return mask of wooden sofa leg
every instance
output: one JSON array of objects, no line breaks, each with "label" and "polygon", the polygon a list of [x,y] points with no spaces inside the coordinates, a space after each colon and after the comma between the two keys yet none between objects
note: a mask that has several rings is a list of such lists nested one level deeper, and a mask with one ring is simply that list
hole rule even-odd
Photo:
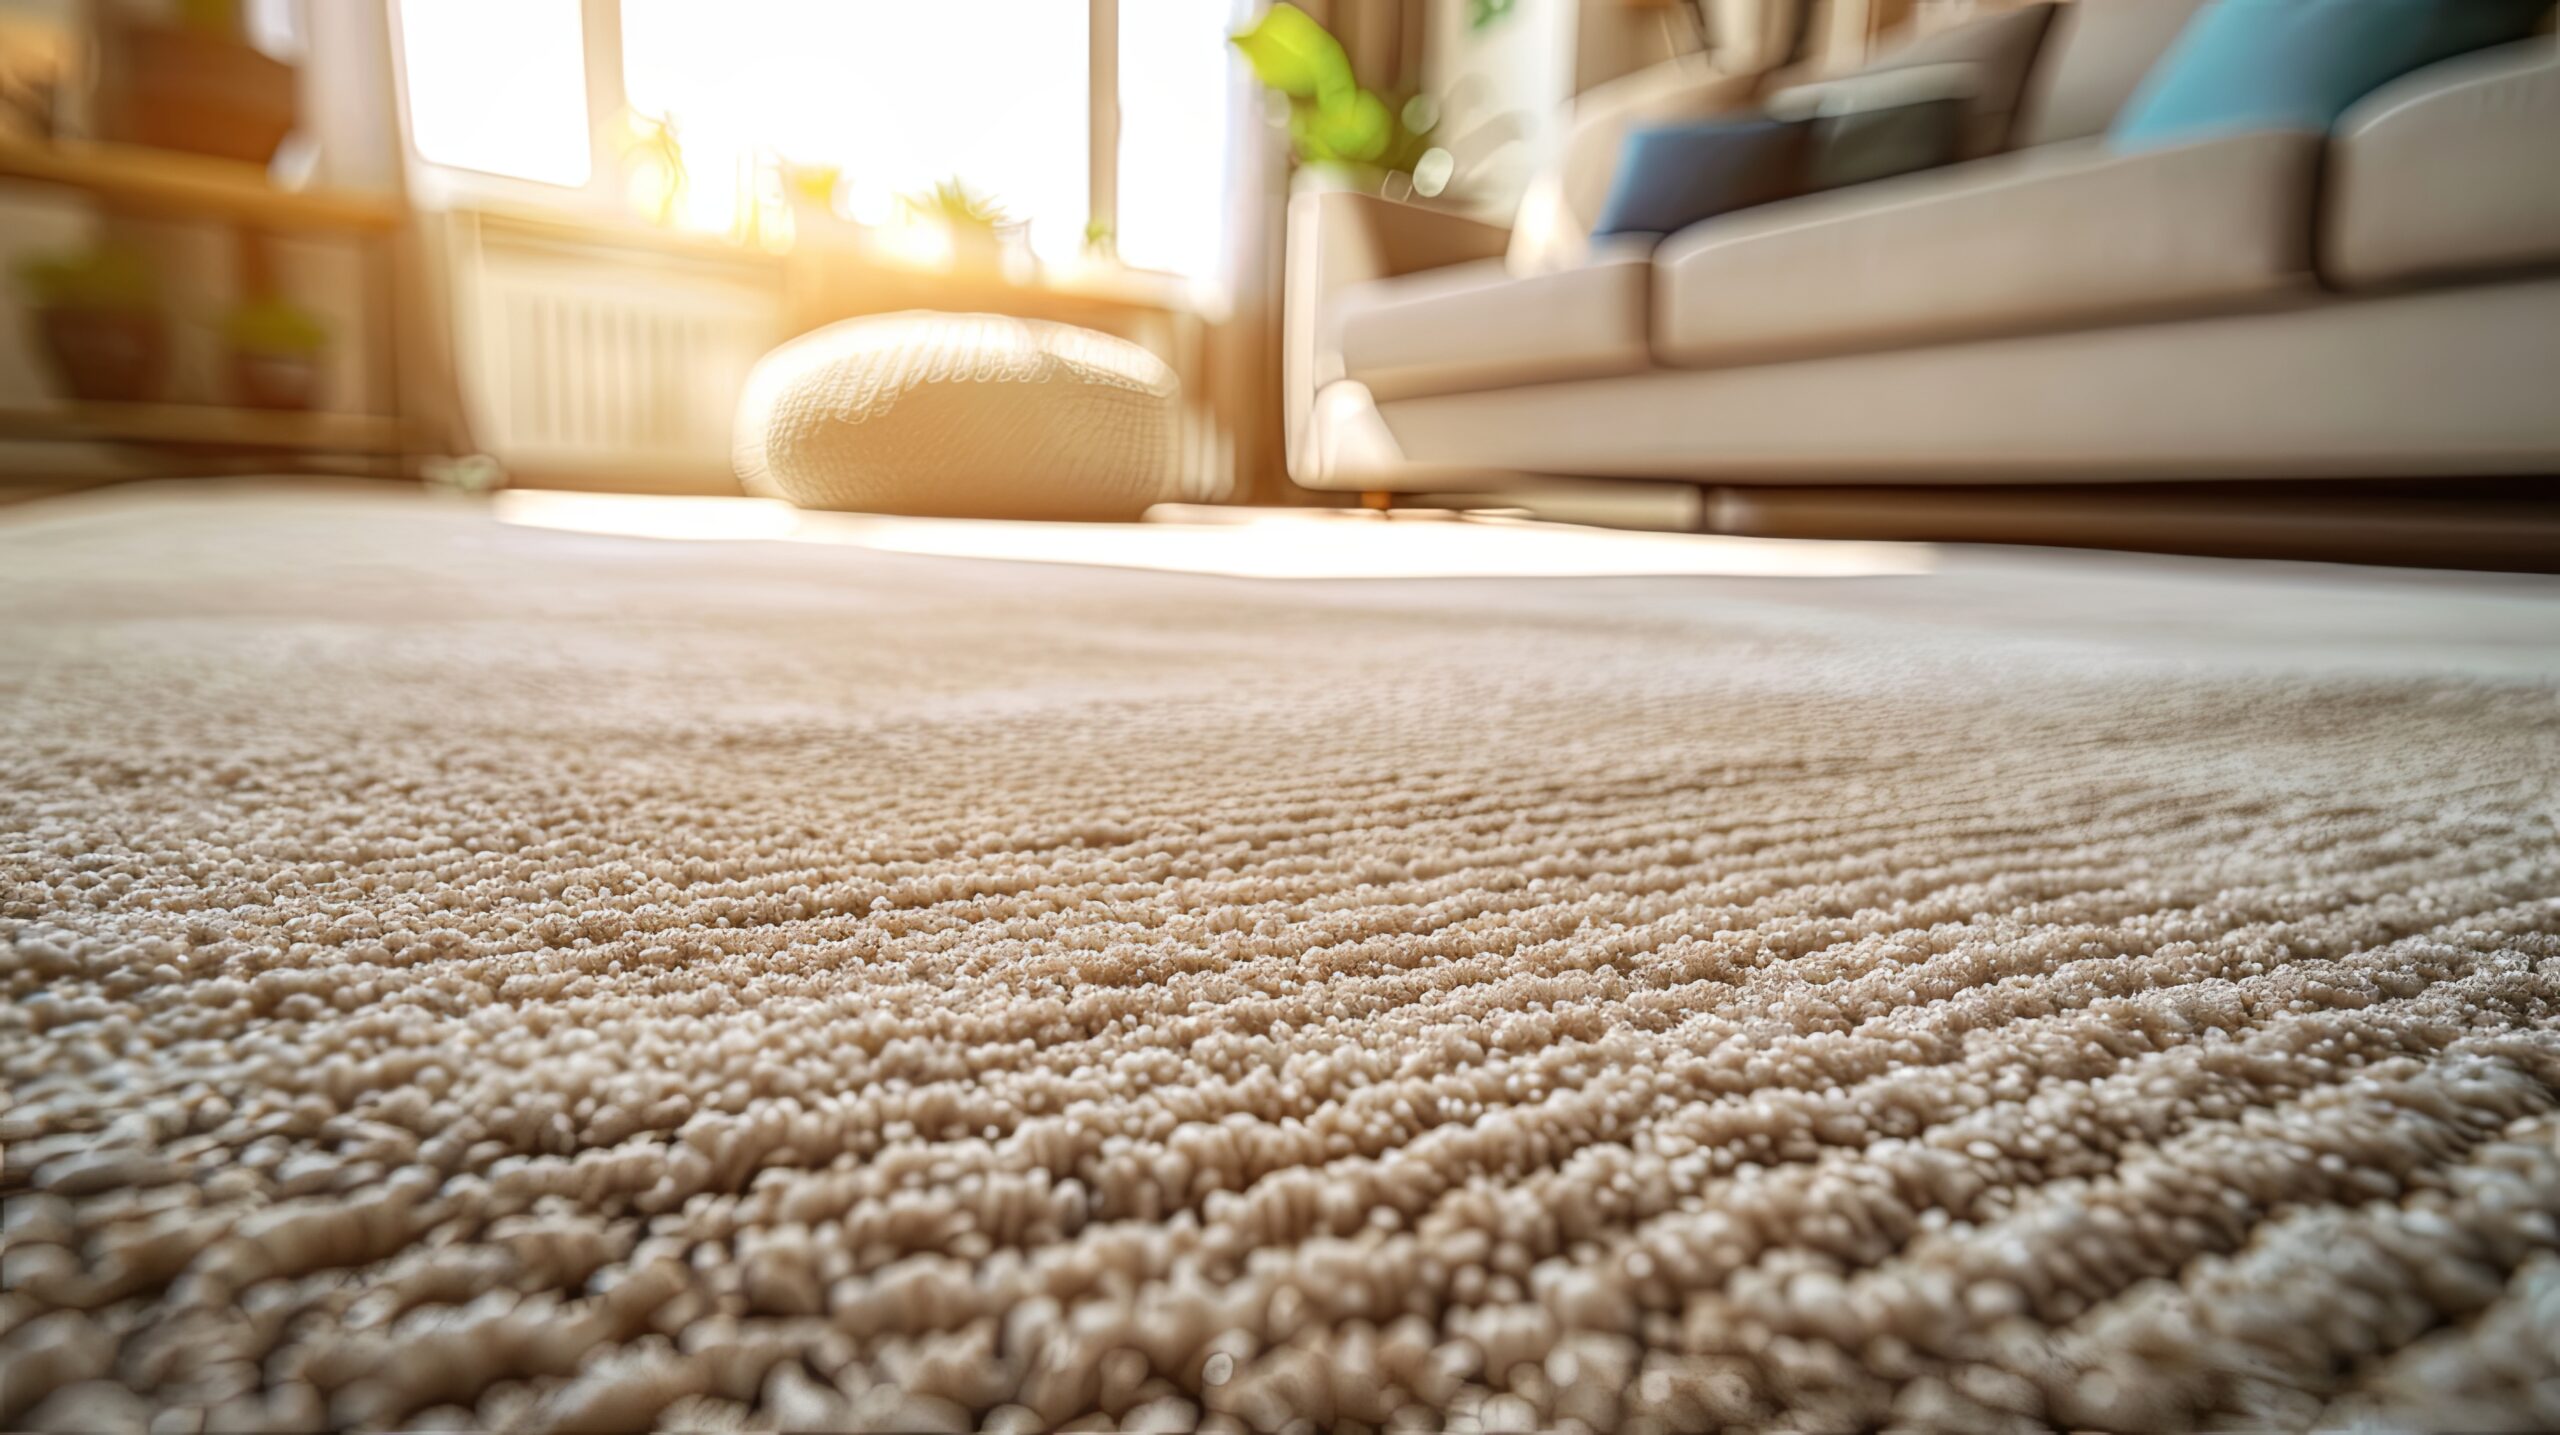
[{"label": "wooden sofa leg", "polygon": [[1391,507],[1392,493],[1385,491],[1363,491],[1359,497],[1362,508],[1380,512],[1385,512]]}]

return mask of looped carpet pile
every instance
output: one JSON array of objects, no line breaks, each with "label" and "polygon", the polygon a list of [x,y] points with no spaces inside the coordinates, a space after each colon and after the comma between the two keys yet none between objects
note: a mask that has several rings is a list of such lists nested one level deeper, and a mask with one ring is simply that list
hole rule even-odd
[{"label": "looped carpet pile", "polygon": [[2560,713],[2554,584],[2080,556],[1958,558],[1930,578],[1289,584],[509,530],[461,501],[220,492],[61,501],[0,517],[0,1186],[8,1205],[0,1423],[42,1429],[536,1428],[1363,1429],[2547,1427],[2560,1422]]}]

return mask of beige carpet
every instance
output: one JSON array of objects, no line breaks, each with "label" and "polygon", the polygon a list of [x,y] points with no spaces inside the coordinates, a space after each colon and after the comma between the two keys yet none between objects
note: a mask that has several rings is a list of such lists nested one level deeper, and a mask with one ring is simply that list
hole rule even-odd
[{"label": "beige carpet", "polygon": [[182,1431],[336,1426],[1354,1429],[1395,1425],[1622,1430],[2560,1424],[2560,584],[2058,554],[1954,554],[1922,577],[1289,583],[506,528],[466,500],[207,492],[82,496],[0,513],[0,1034],[7,1213],[0,1425]]}]

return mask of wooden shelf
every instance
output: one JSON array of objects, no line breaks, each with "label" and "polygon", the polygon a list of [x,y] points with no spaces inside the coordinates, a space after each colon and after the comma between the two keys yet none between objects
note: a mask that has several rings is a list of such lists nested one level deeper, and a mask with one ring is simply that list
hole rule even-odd
[{"label": "wooden shelf", "polygon": [[274,185],[263,168],[248,163],[134,146],[72,141],[35,142],[0,139],[0,177],[77,188],[125,208],[219,218],[281,229],[330,229],[358,232],[386,232],[399,226],[405,210],[395,197],[343,190],[289,190]]},{"label": "wooden shelf", "polygon": [[401,424],[388,416],[339,412],[298,412],[180,404],[73,404],[41,409],[0,409],[0,440],[71,441],[87,440],[137,444],[394,455],[403,451]]}]

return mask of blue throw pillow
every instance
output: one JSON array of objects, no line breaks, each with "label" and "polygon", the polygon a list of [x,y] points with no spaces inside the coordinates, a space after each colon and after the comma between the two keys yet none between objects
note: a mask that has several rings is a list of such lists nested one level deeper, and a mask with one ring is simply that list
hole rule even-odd
[{"label": "blue throw pillow", "polygon": [[2207,0],[2149,73],[2110,130],[2117,149],[2155,148],[2248,130],[2326,130],[2359,98],[2402,74],[2468,51],[2525,38],[2552,0]]},{"label": "blue throw pillow", "polygon": [[1701,121],[1637,129],[1626,140],[1612,188],[1593,233],[1595,238],[1618,234],[1670,234],[1705,219],[1795,194],[1802,175],[1809,129],[1805,123],[1756,117]]}]

